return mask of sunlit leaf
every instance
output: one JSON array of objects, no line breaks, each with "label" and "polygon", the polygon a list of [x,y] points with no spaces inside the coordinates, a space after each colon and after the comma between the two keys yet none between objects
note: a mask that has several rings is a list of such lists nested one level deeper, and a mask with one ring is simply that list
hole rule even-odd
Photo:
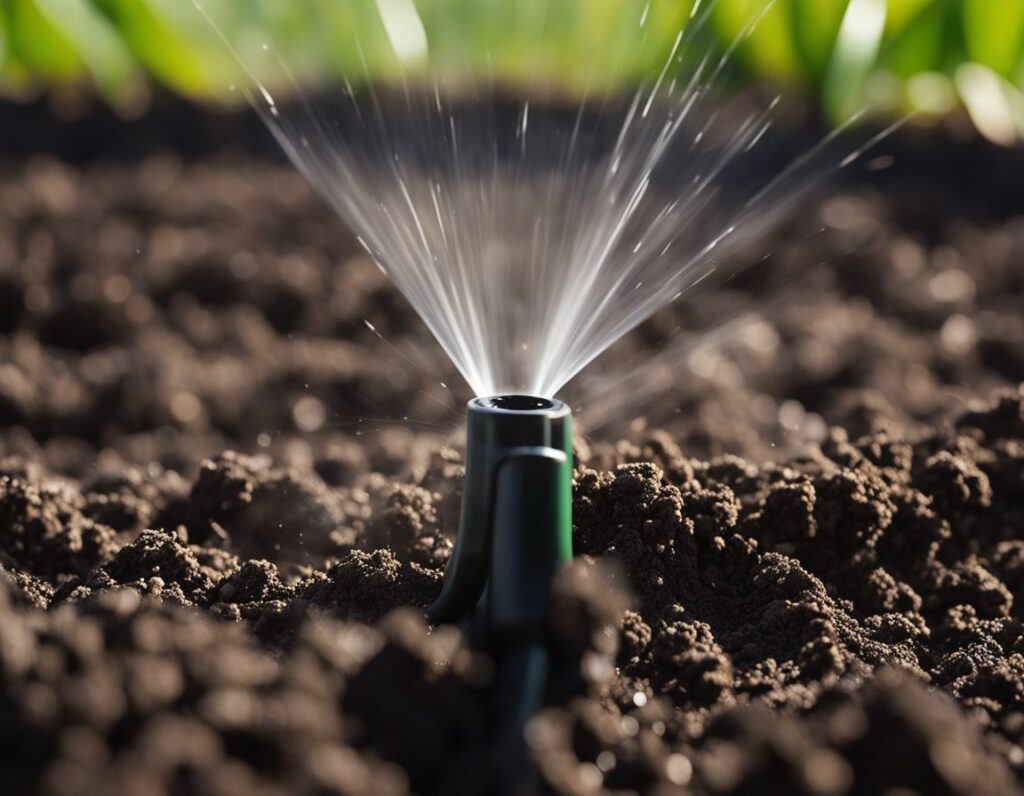
[{"label": "sunlit leaf", "polygon": [[1020,0],[963,0],[963,25],[968,54],[972,61],[986,65],[999,74],[1010,77],[1021,58],[1021,51],[1024,44],[1024,2]]},{"label": "sunlit leaf", "polygon": [[885,28],[886,10],[886,0],[851,0],[844,15],[824,84],[824,94],[826,109],[834,120],[840,121],[859,109],[861,102],[860,93],[865,79],[874,65],[878,54]]},{"label": "sunlit leaf", "polygon": [[975,125],[981,134],[996,143],[1010,147],[1024,139],[1024,97],[1019,90],[988,67],[981,64],[969,63],[959,66],[955,76],[956,86]]},{"label": "sunlit leaf", "polygon": [[227,70],[225,53],[213,43],[211,30],[201,28],[203,19],[188,0],[96,0],[115,23],[126,45],[140,62],[159,80],[182,94],[199,97],[208,96],[222,87]]},{"label": "sunlit leaf", "polygon": [[110,23],[86,0],[36,0],[39,12],[54,29],[71,45],[87,66],[98,86],[108,97],[116,102],[128,99],[133,87],[136,87],[141,77],[129,52]]},{"label": "sunlit leaf", "polygon": [[75,50],[62,33],[55,28],[37,6],[35,0],[8,0],[7,7],[11,48],[22,65],[40,77],[48,79],[58,79],[76,76],[82,72],[83,64]]}]

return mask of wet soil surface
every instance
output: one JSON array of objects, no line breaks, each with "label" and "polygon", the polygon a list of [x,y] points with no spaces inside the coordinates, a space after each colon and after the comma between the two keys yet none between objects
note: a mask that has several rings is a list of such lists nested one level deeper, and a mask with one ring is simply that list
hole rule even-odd
[{"label": "wet soil surface", "polygon": [[[437,594],[457,521],[461,476],[457,379],[401,299],[291,170],[269,162],[157,158],[77,168],[43,157],[3,168],[0,185],[0,778],[5,794],[371,794],[496,792],[494,663],[455,627],[427,628],[420,610]],[[553,667],[547,708],[527,726],[526,742],[546,788],[558,794],[1024,794],[1024,354],[1024,219],[972,215],[954,195],[848,187],[779,235],[773,275],[804,274],[801,298],[769,311],[751,301],[765,292],[763,268],[657,317],[620,347],[624,358],[663,351],[666,331],[703,328],[744,311],[738,331],[657,363],[671,386],[642,371],[630,388],[657,401],[608,403],[582,411],[575,484],[575,563],[559,581],[550,620]]]}]

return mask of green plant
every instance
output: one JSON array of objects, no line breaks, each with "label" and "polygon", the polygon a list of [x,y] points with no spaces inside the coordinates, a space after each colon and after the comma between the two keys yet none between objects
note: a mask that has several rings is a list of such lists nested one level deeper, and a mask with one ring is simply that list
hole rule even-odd
[{"label": "green plant", "polygon": [[[862,106],[888,113],[942,114],[962,103],[983,133],[1005,144],[1024,137],[1024,4],[1019,0],[775,0],[716,0],[706,41],[726,49],[754,16],[762,16],[758,25],[737,47],[736,62],[755,78],[797,84],[818,98],[826,113],[837,122]],[[150,80],[197,100],[225,101],[235,80],[233,60],[212,29],[188,0],[8,0],[0,6],[0,88],[15,95],[55,84],[89,82],[115,106],[132,106]],[[467,67],[513,77],[554,74],[569,91],[617,84],[660,72],[694,0],[446,0],[415,0],[415,12],[430,42],[430,67]],[[202,0],[227,36],[244,48],[267,39],[284,60],[307,75],[385,76],[416,64],[416,48],[398,54],[383,21],[389,11],[408,9],[411,0]],[[281,70],[253,58],[260,79],[280,84]],[[360,47],[339,45],[358,40]]]}]

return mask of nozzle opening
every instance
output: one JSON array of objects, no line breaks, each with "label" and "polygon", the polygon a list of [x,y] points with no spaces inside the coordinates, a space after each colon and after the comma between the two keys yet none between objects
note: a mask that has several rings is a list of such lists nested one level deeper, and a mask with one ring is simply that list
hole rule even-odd
[{"label": "nozzle opening", "polygon": [[549,410],[555,408],[558,404],[550,399],[525,395],[505,395],[476,399],[479,403],[486,407],[496,409],[515,412]]}]

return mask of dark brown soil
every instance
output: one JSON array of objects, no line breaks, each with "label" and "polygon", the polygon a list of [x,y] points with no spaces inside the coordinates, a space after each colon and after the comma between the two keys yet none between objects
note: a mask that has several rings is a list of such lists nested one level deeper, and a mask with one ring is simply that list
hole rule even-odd
[{"label": "dark brown soil", "polygon": [[[419,610],[437,593],[457,520],[461,474],[454,374],[405,305],[292,171],[263,161],[181,160],[163,155],[124,165],[69,166],[41,157],[0,172],[0,791],[12,794],[367,794],[495,792],[493,662],[453,628],[428,629]],[[576,564],[558,582],[550,632],[554,663],[547,707],[527,728],[527,742],[544,782],[555,793],[926,795],[1024,794],[1024,390],[1024,219],[973,217],[956,199],[902,187],[888,195],[868,187],[848,187],[780,235],[780,243],[829,227],[797,246],[780,246],[770,268],[775,280],[803,273],[800,299],[759,315],[723,342],[671,360],[668,392],[641,380],[628,388],[657,400],[583,407],[575,493]],[[745,307],[767,288],[763,269],[661,315],[619,347],[623,361],[650,353],[672,327],[702,328]]]}]

